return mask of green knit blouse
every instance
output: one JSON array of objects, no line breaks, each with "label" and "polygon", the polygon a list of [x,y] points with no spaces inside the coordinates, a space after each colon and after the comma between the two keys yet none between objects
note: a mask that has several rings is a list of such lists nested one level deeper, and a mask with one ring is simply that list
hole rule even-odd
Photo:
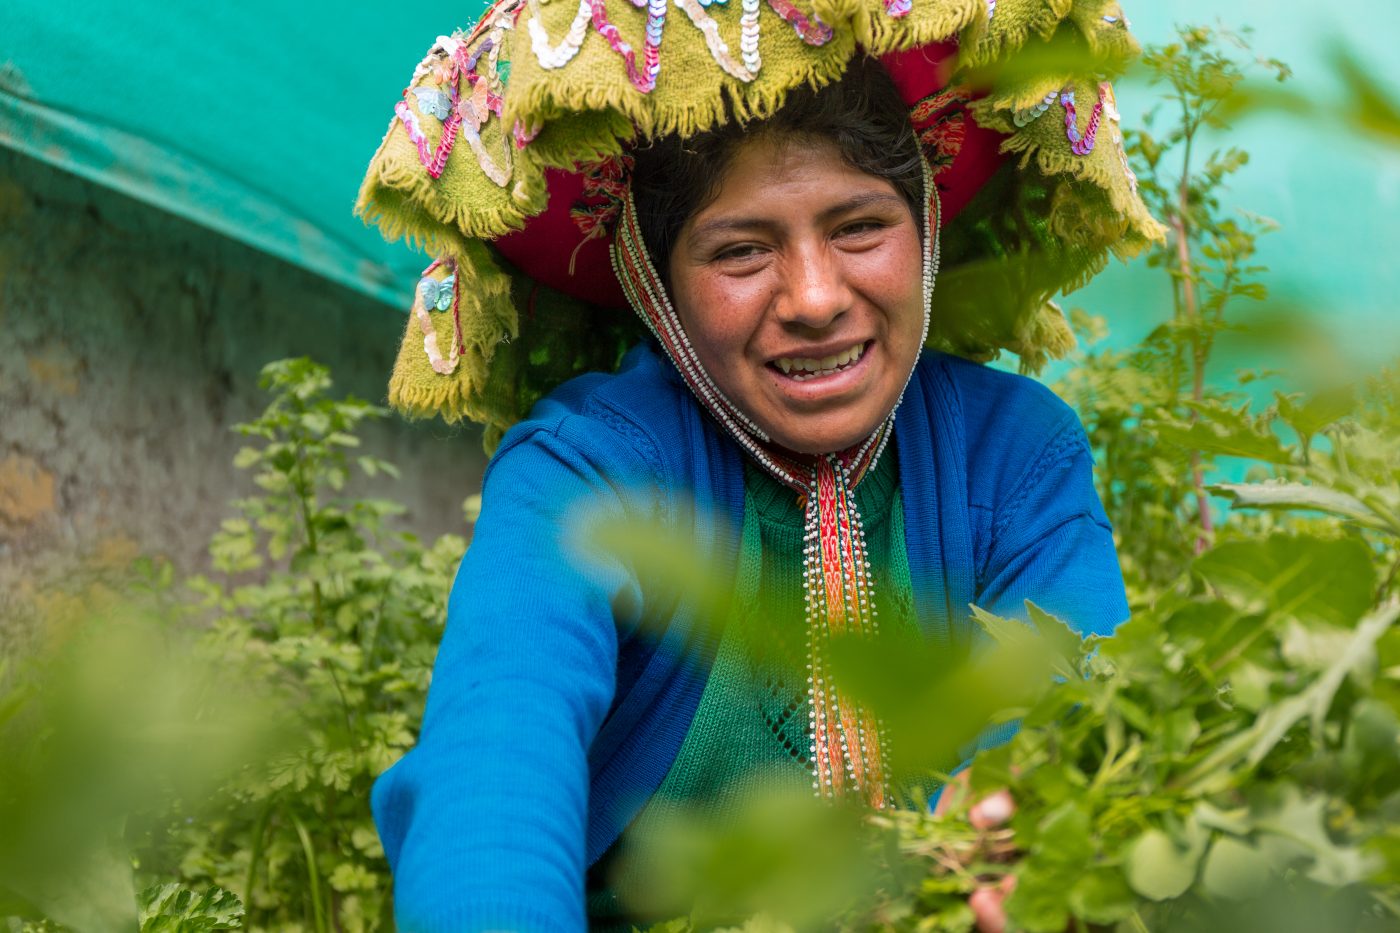
[{"label": "green knit blouse", "polygon": [[[744,511],[735,610],[720,639],[716,657],[692,723],[668,775],[629,830],[588,873],[586,899],[591,931],[625,931],[650,923],[624,907],[630,875],[625,851],[641,837],[656,832],[680,811],[720,826],[737,816],[739,802],[756,789],[811,791],[802,560],[804,515],[794,492],[746,461]],[[855,500],[862,517],[882,626],[914,627],[913,592],[904,545],[904,528],[896,458],[889,450],[856,489]]]}]

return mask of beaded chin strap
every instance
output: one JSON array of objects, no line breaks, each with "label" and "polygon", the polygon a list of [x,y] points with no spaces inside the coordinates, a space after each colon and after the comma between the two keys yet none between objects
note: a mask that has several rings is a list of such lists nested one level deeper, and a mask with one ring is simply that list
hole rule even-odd
[{"label": "beaded chin strap", "polygon": [[[720,391],[701,364],[645,248],[639,228],[634,200],[629,189],[623,202],[611,251],[614,270],[632,307],[646,323],[701,404],[758,464],[805,499],[804,584],[808,662],[809,718],[814,791],[825,799],[858,795],[870,806],[881,809],[890,803],[885,742],[879,720],[870,711],[835,688],[828,676],[827,647],[832,636],[873,633],[879,629],[862,522],[852,492],[881,455],[891,436],[899,402],[869,437],[854,447],[816,457],[813,462],[799,461],[773,447],[768,436]],[[939,263],[940,203],[927,161],[923,162],[923,182],[927,205],[923,220],[923,325],[920,346],[928,339],[930,301]],[[900,398],[913,374],[912,366]]]}]

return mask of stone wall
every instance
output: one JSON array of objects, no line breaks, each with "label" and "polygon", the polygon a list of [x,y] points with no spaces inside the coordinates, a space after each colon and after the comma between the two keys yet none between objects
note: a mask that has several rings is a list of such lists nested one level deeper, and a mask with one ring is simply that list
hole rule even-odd
[{"label": "stone wall", "polygon": [[[261,409],[265,399],[255,385],[260,367],[271,359],[306,355],[330,366],[339,391],[381,402],[404,322],[403,313],[190,223],[8,150],[0,149],[0,604],[54,555],[145,552],[167,556],[182,569],[198,568],[229,499],[249,488],[230,463],[242,440],[228,429]],[[461,502],[478,488],[484,460],[479,432],[432,422],[409,424],[395,416],[367,431],[367,449],[402,466],[401,480],[377,482],[372,491],[409,507],[406,525],[425,536],[464,528]]]}]

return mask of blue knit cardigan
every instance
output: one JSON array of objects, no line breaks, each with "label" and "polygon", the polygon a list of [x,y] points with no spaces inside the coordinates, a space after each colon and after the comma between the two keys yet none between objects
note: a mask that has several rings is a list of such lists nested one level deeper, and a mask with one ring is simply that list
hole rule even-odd
[{"label": "blue knit cardigan", "polygon": [[[734,575],[744,503],[742,453],[701,409],[654,344],[631,351],[616,375],[590,374],[563,385],[506,435],[486,472],[480,521],[454,584],[418,746],[376,781],[371,804],[395,880],[395,917],[402,933],[492,930],[583,931],[583,872],[611,845],[661,783],[683,741],[706,683],[709,644],[690,596],[643,583],[625,560],[580,553],[580,525],[599,517],[662,524],[694,542],[697,560]],[[1129,614],[1108,522],[1093,487],[1088,443],[1072,410],[1035,381],[930,352],[922,357],[896,416],[895,440],[916,609],[927,638],[951,647],[971,639],[966,609],[972,602],[1005,615],[1021,615],[1029,598],[1088,633],[1108,633]]]}]

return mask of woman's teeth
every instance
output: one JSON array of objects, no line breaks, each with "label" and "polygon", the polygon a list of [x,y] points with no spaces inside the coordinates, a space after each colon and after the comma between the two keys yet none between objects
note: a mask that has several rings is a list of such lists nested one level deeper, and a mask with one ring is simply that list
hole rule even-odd
[{"label": "woman's teeth", "polygon": [[773,361],[773,365],[785,374],[796,380],[802,380],[830,375],[855,362],[861,357],[865,349],[865,344],[861,343],[839,353],[818,359],[806,358],[779,358]]}]

